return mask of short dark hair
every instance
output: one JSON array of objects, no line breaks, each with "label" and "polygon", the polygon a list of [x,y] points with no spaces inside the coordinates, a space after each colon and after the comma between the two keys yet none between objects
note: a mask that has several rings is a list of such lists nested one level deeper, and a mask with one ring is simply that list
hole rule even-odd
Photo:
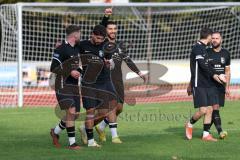
[{"label": "short dark hair", "polygon": [[117,25],[116,22],[112,21],[108,21],[106,25],[106,27],[109,25]]},{"label": "short dark hair", "polygon": [[80,27],[76,25],[69,25],[66,29],[66,34],[69,35],[75,32],[79,32],[80,31]]},{"label": "short dark hair", "polygon": [[222,33],[219,31],[213,31],[212,34],[219,34],[222,38]]},{"label": "short dark hair", "polygon": [[212,30],[209,28],[202,28],[200,32],[200,39],[205,39],[210,35],[212,34]]},{"label": "short dark hair", "polygon": [[92,33],[98,36],[101,36],[106,37],[107,32],[106,34],[106,28],[102,25],[96,25],[93,30]]}]

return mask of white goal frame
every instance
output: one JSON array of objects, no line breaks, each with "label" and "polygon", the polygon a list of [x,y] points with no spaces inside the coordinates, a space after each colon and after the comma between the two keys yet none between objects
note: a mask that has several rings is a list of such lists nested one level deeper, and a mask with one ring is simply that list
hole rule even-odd
[{"label": "white goal frame", "polygon": [[40,7],[51,7],[51,6],[55,7],[59,7],[63,6],[68,7],[82,7],[80,6],[89,7],[95,7],[99,6],[104,7],[125,6],[131,7],[175,7],[173,6],[180,7],[182,6],[187,7],[185,6],[193,7],[202,6],[200,7],[209,6],[221,7],[226,6],[240,6],[240,2],[190,2],[186,2],[178,3],[172,2],[174,3],[131,3],[125,4],[127,3],[120,4],[122,3],[118,4],[92,3],[17,3],[15,4],[17,9],[17,19],[18,23],[17,28],[17,36],[18,40],[17,43],[18,49],[17,47],[18,61],[18,106],[21,107],[23,106],[23,82],[22,69],[23,65],[22,58],[23,45],[22,40],[23,40],[22,21],[22,15],[23,7],[35,7],[33,6]]}]

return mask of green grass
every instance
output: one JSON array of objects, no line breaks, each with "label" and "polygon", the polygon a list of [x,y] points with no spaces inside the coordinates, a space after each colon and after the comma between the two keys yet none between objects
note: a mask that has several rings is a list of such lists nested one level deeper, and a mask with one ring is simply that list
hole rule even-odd
[{"label": "green grass", "polygon": [[[228,130],[229,136],[224,140],[220,140],[216,143],[210,142],[202,142],[200,139],[202,131],[202,119],[195,125],[193,139],[194,140],[188,141],[184,139],[184,124],[186,120],[194,110],[191,103],[187,103],[151,104],[139,105],[132,107],[126,106],[123,112],[119,118],[119,134],[124,143],[119,145],[110,143],[110,136],[108,130],[108,142],[104,143],[102,149],[94,149],[83,146],[81,150],[77,151],[72,151],[65,148],[67,145],[67,139],[65,131],[61,134],[61,143],[63,147],[59,149],[53,147],[49,134],[49,129],[57,124],[58,120],[54,114],[53,108],[44,108],[0,109],[0,155],[1,159],[19,159],[30,160],[34,159],[51,160],[121,160],[130,160],[134,159],[141,160],[151,159],[166,160],[170,160],[175,159],[179,160],[196,159],[194,160],[203,159],[210,160],[214,159],[235,160],[240,158],[239,146],[240,132],[239,128],[240,122],[240,109],[238,105],[239,101],[227,102],[225,107],[221,112],[224,129]],[[213,128],[213,134],[217,137],[215,128]],[[77,131],[77,141],[80,141],[79,134]],[[81,122],[77,122],[78,127]]]}]

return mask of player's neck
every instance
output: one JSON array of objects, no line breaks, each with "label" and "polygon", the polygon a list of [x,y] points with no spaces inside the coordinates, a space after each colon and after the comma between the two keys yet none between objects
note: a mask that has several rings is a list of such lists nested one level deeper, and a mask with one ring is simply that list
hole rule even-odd
[{"label": "player's neck", "polygon": [[92,37],[90,40],[91,44],[95,45],[97,44],[93,41]]},{"label": "player's neck", "polygon": [[76,43],[75,40],[74,40],[70,38],[65,41],[72,46],[73,47],[74,47]]},{"label": "player's neck", "polygon": [[199,41],[204,44],[207,45],[208,44],[208,40],[204,39],[200,39]]},{"label": "player's neck", "polygon": [[114,43],[116,42],[116,39],[112,39],[108,37],[108,41]]},{"label": "player's neck", "polygon": [[221,51],[221,47],[217,47],[219,48],[214,48],[212,49],[216,52],[220,52]]}]

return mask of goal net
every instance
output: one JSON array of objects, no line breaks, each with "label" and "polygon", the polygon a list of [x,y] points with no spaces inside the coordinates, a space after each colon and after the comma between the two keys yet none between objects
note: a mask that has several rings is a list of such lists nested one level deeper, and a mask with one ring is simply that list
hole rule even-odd
[{"label": "goal net", "polygon": [[[110,19],[116,22],[118,26],[118,39],[130,43],[129,56],[135,61],[142,72],[149,75],[149,82],[145,84],[124,64],[122,68],[127,103],[153,103],[164,102],[187,101],[192,99],[186,95],[186,86],[190,79],[189,59],[191,47],[199,37],[199,33],[200,29],[206,26],[223,33],[223,46],[230,51],[232,60],[232,73],[231,88],[232,92],[229,100],[239,99],[240,93],[236,90],[240,83],[240,74],[239,70],[240,58],[240,5],[211,5],[196,6],[192,5],[171,5],[158,4],[160,5],[134,4],[130,4],[122,6],[114,5],[113,10],[113,14]],[[81,26],[82,40],[89,39],[91,31],[94,25],[99,24],[104,14],[104,10],[107,6],[97,6],[97,4],[73,4],[69,3],[55,4],[36,3],[30,4],[23,4],[3,5],[0,8],[0,39],[1,50],[0,57],[0,107],[8,107],[21,105],[18,98],[22,98],[23,106],[51,106],[56,104],[55,94],[48,84],[50,63],[56,42],[65,38],[65,29],[67,25],[74,24]]]}]

